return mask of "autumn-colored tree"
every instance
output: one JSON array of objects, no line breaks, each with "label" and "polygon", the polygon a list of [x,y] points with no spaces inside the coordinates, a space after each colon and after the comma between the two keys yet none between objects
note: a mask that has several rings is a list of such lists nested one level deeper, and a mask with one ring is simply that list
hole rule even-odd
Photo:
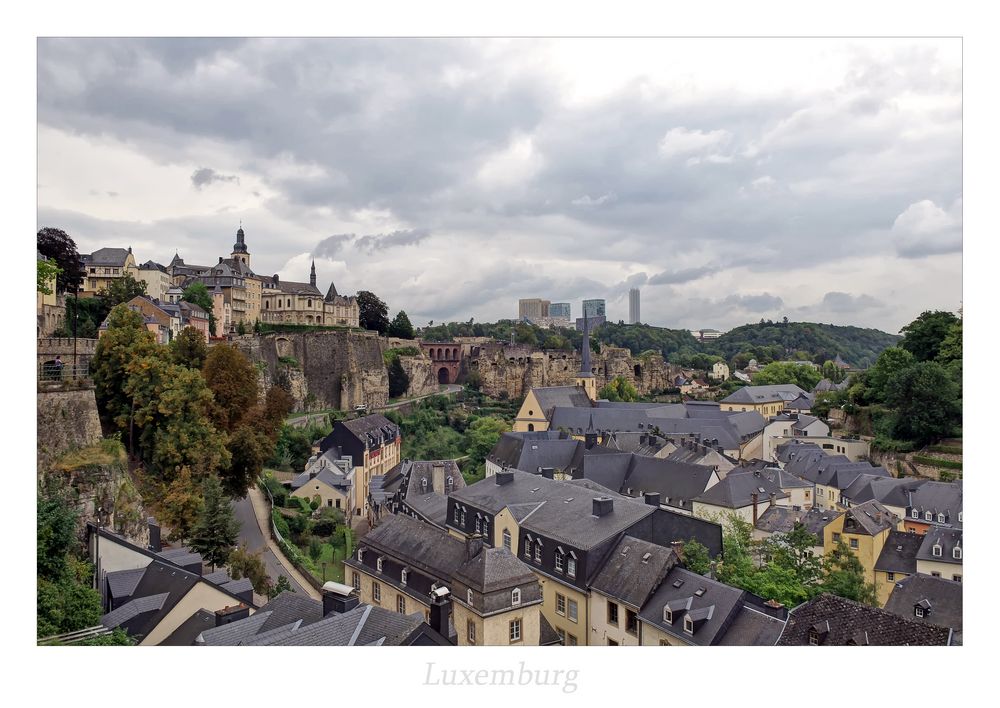
[{"label": "autumn-colored tree", "polygon": [[213,420],[219,428],[228,432],[234,431],[244,416],[257,402],[258,394],[257,371],[244,354],[232,346],[220,344],[212,347],[208,353],[202,371],[205,380],[214,395],[214,403],[212,410]]},{"label": "autumn-colored tree", "polygon": [[170,478],[174,470],[187,464],[197,471],[216,471],[228,468],[231,456],[226,446],[227,436],[213,426],[209,414],[213,396],[199,372],[173,365],[173,378],[170,385],[162,391],[159,408],[167,412],[167,416],[162,424],[157,426],[153,439],[153,448],[150,460],[153,468]]},{"label": "autumn-colored tree", "polygon": [[261,551],[252,554],[245,544],[241,544],[230,553],[228,564],[228,573],[233,580],[239,580],[245,577],[250,580],[254,590],[257,594],[265,596],[272,590],[273,586],[268,575]]},{"label": "autumn-colored tree", "polygon": [[108,329],[98,341],[95,353],[91,363],[91,370],[95,386],[95,394],[102,423],[106,429],[115,429],[127,435],[132,411],[132,400],[125,390],[128,377],[127,367],[135,359],[156,353],[158,347],[151,332],[146,329],[141,315],[124,305],[117,305],[107,317]]},{"label": "autumn-colored tree", "polygon": [[272,386],[267,392],[263,408],[257,417],[261,431],[268,435],[272,442],[276,441],[286,417],[293,407],[293,399],[285,390],[278,386]]},{"label": "autumn-colored tree", "polygon": [[199,482],[190,467],[185,466],[181,468],[169,485],[158,506],[160,521],[171,529],[169,539],[182,542],[190,537],[192,528],[202,509],[202,497]]},{"label": "autumn-colored tree", "polygon": [[201,370],[204,364],[208,353],[208,349],[203,334],[193,327],[187,326],[180,333],[170,344],[171,355],[174,362],[192,369]]}]

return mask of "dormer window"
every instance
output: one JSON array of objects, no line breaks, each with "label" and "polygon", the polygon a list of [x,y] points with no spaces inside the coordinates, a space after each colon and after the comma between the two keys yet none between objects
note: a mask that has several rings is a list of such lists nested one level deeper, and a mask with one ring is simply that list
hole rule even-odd
[{"label": "dormer window", "polygon": [[694,623],[690,616],[686,616],[684,620],[684,632],[688,634],[693,635],[694,631]]},{"label": "dormer window", "polygon": [[933,520],[933,516],[932,512],[928,511],[926,511],[924,517],[926,521],[931,521]]},{"label": "dormer window", "polygon": [[532,542],[530,537],[527,537],[524,544],[524,553],[525,557],[530,559],[532,554]]},{"label": "dormer window", "polygon": [[481,516],[477,513],[475,524],[475,529],[476,533],[481,533]]},{"label": "dormer window", "polygon": [[669,624],[673,624],[674,619],[673,618],[673,612],[668,606],[663,608],[663,618],[665,623]]},{"label": "dormer window", "polygon": [[457,504],[454,508],[453,516],[453,520],[456,524],[460,523],[460,510]]},{"label": "dormer window", "polygon": [[453,490],[454,484],[454,480],[453,476],[449,475],[446,480],[446,492],[449,493]]},{"label": "dormer window", "polygon": [[489,518],[484,517],[482,521],[482,534],[489,536]]},{"label": "dormer window", "polygon": [[945,516],[943,513],[939,513],[937,517],[937,521],[941,524],[945,523]]},{"label": "dormer window", "polygon": [[919,518],[919,513],[917,509],[913,509],[911,512],[911,517],[915,519]]},{"label": "dormer window", "polygon": [[407,582],[408,570],[404,568],[404,569],[401,570],[401,584],[406,586]]},{"label": "dormer window", "polygon": [[467,591],[467,603],[471,606],[473,606],[473,592],[470,588]]},{"label": "dormer window", "polygon": [[958,514],[958,519],[959,523],[962,523],[963,519],[963,512],[960,511]]},{"label": "dormer window", "polygon": [[362,548],[359,548],[358,551],[357,555],[358,561],[363,561],[364,550],[366,549]]},{"label": "dormer window", "polygon": [[426,492],[428,485],[428,481],[426,477],[422,478],[421,479],[421,487],[422,491]]},{"label": "dormer window", "polygon": [[382,573],[383,567],[383,559],[384,558],[380,557],[377,560],[377,570]]},{"label": "dormer window", "polygon": [[926,615],[925,614],[924,608],[919,605],[915,607],[915,616],[918,618],[922,618]]},{"label": "dormer window", "polygon": [[521,590],[516,588],[511,592],[511,602],[512,606],[520,605],[521,601]]},{"label": "dormer window", "polygon": [[567,575],[570,577],[575,577],[576,573],[576,559],[570,556],[567,560]]},{"label": "dormer window", "polygon": [[504,529],[502,538],[504,547],[508,550],[512,550],[512,537],[508,529]]},{"label": "dormer window", "polygon": [[961,560],[962,558],[962,548],[958,546],[956,546],[953,550],[953,558],[957,560]]},{"label": "dormer window", "polygon": [[557,551],[555,555],[555,569],[559,572],[563,572],[564,568],[564,564],[565,558],[564,554],[560,553]]},{"label": "dormer window", "polygon": [[932,548],[932,555],[936,557],[942,557],[942,546],[939,544],[935,544]]}]

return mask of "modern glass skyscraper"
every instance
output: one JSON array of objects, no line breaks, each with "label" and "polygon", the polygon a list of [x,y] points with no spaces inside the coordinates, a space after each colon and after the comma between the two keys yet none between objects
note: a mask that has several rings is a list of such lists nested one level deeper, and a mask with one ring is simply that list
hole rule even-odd
[{"label": "modern glass skyscraper", "polygon": [[589,299],[583,301],[583,316],[588,318],[595,317],[606,317],[606,308],[604,299]]}]

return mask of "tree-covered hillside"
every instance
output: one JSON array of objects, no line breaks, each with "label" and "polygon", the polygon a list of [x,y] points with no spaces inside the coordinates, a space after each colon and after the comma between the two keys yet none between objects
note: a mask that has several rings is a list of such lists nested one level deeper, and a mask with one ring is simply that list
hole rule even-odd
[{"label": "tree-covered hillside", "polygon": [[899,337],[879,330],[827,324],[799,322],[769,322],[741,326],[731,330],[718,339],[704,344],[703,351],[720,355],[730,362],[736,359],[737,366],[746,365],[744,359],[754,358],[761,362],[785,359],[808,359],[819,364],[839,356],[853,367],[864,368],[873,364],[881,352],[899,341]]}]

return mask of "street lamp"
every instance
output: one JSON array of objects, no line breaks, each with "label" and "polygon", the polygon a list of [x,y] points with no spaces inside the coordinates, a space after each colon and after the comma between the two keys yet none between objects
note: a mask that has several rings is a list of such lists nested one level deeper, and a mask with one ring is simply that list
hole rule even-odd
[{"label": "street lamp", "polygon": [[326,581],[326,575],[327,561],[326,563],[325,561],[321,563],[322,567],[323,579],[324,585]]}]

